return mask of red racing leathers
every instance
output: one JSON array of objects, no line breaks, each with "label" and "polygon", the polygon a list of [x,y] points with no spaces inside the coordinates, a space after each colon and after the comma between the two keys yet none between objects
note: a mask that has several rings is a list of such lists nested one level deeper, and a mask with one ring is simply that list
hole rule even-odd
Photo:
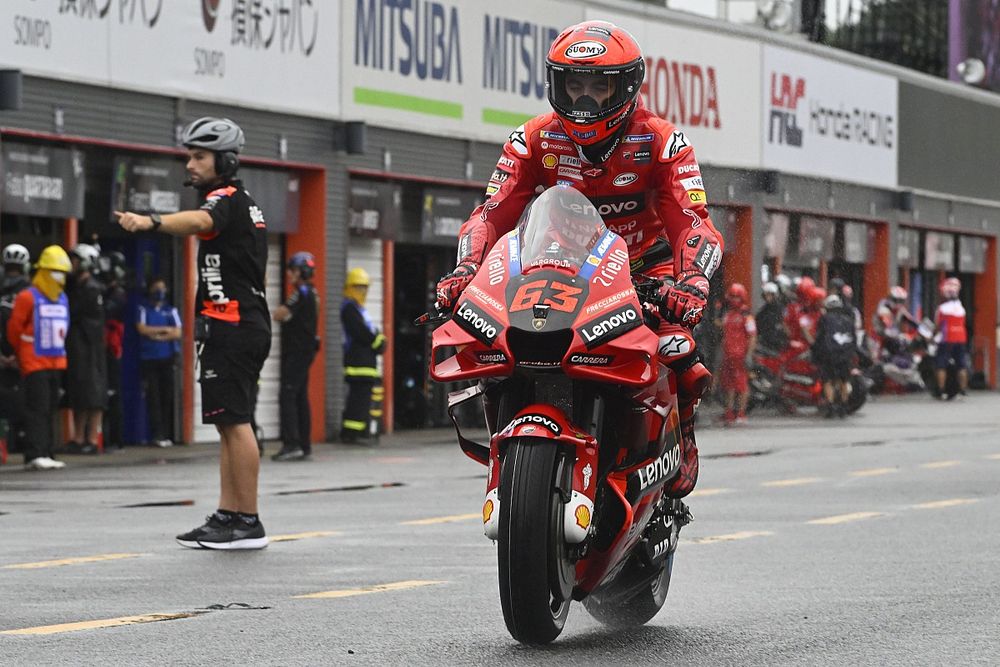
[{"label": "red racing leathers", "polygon": [[[537,116],[510,134],[487,188],[487,201],[474,210],[460,230],[456,273],[476,271],[497,239],[514,228],[530,199],[551,185],[570,185],[586,195],[598,209],[609,228],[624,238],[629,247],[632,271],[660,278],[673,277],[680,283],[692,283],[707,297],[708,280],[720,265],[724,243],[709,217],[701,172],[689,140],[672,123],[657,117],[638,103],[610,156],[601,165],[590,164],[564,132],[555,113]],[[658,328],[661,359],[678,374],[681,397],[681,419],[685,437],[682,471],[670,494],[680,498],[690,492],[697,478],[697,452],[693,436],[694,408],[710,377],[695,355],[695,343],[688,326],[662,321]],[[675,309],[668,292],[667,309]],[[594,282],[605,279],[595,273]],[[684,293],[676,293],[683,303]]]}]

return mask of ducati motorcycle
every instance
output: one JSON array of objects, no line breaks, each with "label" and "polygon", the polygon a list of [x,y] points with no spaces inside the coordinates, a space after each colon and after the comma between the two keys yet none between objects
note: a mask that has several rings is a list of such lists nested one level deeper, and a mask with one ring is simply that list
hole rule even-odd
[{"label": "ducati motorcycle", "polygon": [[[798,341],[793,341],[781,351],[759,350],[754,354],[754,364],[750,371],[749,385],[750,389],[749,408],[770,404],[779,406],[793,413],[798,406],[820,406],[826,402],[818,370],[810,358],[809,347]],[[866,403],[871,382],[857,369],[853,369],[849,381],[851,392],[846,405],[847,413],[854,413]]]},{"label": "ducati motorcycle", "polygon": [[[445,320],[433,333],[431,375],[437,381],[474,380],[476,384],[449,396],[449,409],[463,452],[489,469],[482,512],[484,534],[497,544],[499,593],[505,622],[512,637],[525,644],[546,644],[561,633],[573,600],[580,601],[597,620],[616,627],[644,624],[660,610],[667,596],[680,527],[691,520],[685,504],[664,496],[663,488],[681,469],[680,433],[675,376],[657,360],[658,336],[644,321],[643,302],[654,302],[656,281],[632,279],[626,241],[607,229],[592,202],[571,187],[557,186],[545,191],[527,208],[517,228],[498,240],[449,315],[419,317],[418,323]],[[483,402],[490,439],[485,445],[464,437],[454,412],[458,405],[477,398]]]}]

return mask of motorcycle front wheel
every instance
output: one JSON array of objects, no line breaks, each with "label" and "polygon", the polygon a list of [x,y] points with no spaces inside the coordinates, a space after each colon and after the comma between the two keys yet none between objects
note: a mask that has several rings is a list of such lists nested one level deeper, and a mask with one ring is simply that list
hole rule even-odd
[{"label": "motorcycle front wheel", "polygon": [[569,558],[563,525],[564,506],[557,490],[555,477],[561,452],[557,444],[547,440],[517,438],[509,445],[502,463],[499,488],[500,508],[498,543],[499,589],[505,623],[513,638],[525,644],[545,644],[551,642],[561,633],[568,615],[575,578],[575,567]]}]

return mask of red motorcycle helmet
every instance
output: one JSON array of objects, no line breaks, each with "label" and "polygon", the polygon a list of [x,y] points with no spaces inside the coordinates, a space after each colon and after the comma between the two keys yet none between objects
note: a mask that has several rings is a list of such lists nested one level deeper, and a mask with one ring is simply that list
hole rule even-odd
[{"label": "red motorcycle helmet", "polygon": [[946,300],[959,298],[961,287],[961,283],[959,279],[955,277],[948,277],[942,281],[939,288],[941,296]]},{"label": "red motorcycle helmet", "polygon": [[796,296],[800,302],[805,303],[809,301],[811,292],[816,286],[815,282],[811,277],[805,276],[800,279],[796,287]]},{"label": "red motorcycle helmet", "polygon": [[814,285],[809,289],[804,302],[808,307],[817,308],[822,304],[827,295],[825,289],[819,286]]},{"label": "red motorcycle helmet", "polygon": [[624,123],[635,108],[635,101],[644,78],[645,66],[641,51],[635,39],[623,29],[605,21],[587,21],[568,27],[553,41],[546,59],[547,87],[548,99],[565,133],[577,144],[586,146],[599,143],[609,138]]},{"label": "red motorcycle helmet", "polygon": [[725,296],[726,301],[729,306],[733,308],[738,308],[744,306],[748,300],[748,292],[746,288],[743,284],[737,282],[731,284],[727,290]]}]

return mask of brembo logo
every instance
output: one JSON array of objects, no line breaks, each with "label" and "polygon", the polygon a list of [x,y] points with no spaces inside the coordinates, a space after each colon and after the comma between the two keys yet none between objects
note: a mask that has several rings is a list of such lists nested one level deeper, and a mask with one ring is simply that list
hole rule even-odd
[{"label": "brembo logo", "polygon": [[219,12],[219,6],[222,0],[202,0],[202,16],[204,24],[208,32],[213,32]]},{"label": "brembo logo", "polygon": [[635,307],[631,305],[625,306],[587,323],[577,330],[585,345],[588,350],[592,349],[629,331],[642,325],[642,319]]},{"label": "brembo logo", "polygon": [[679,445],[675,444],[674,447],[669,450],[649,464],[637,470],[641,492],[653,484],[670,476],[676,471],[680,464],[680,454]]},{"label": "brembo logo", "polygon": [[463,329],[485,344],[492,345],[500,333],[501,325],[494,319],[474,307],[468,301],[461,303],[455,315],[457,324]]},{"label": "brembo logo", "polygon": [[513,419],[504,431],[510,431],[523,424],[534,424],[539,425],[547,429],[556,435],[560,435],[562,430],[559,424],[553,420],[543,415],[537,414],[529,414]]},{"label": "brembo logo", "polygon": [[584,59],[597,57],[606,53],[607,49],[604,45],[599,42],[593,41],[584,41],[574,43],[568,47],[564,53],[567,58],[576,59]]}]

